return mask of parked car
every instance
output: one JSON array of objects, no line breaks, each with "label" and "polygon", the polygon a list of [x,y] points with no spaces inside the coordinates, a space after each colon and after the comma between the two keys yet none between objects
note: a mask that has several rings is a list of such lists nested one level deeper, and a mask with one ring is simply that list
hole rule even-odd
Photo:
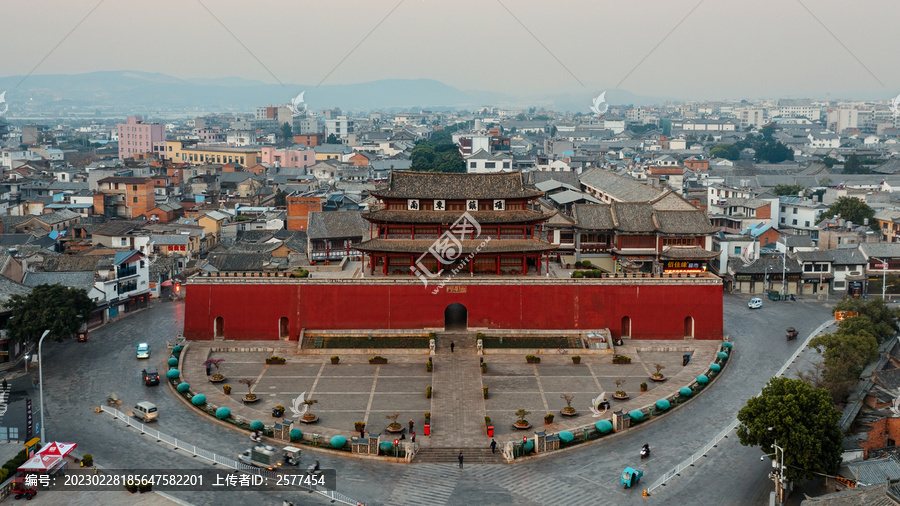
[{"label": "parked car", "polygon": [[159,412],[157,407],[153,404],[149,402],[143,401],[134,406],[133,416],[146,423],[158,420],[158,416]]},{"label": "parked car", "polygon": [[749,301],[748,306],[750,309],[754,309],[761,308],[762,306],[762,299],[760,298],[754,298]]},{"label": "parked car", "polygon": [[140,343],[137,348],[137,358],[139,359],[150,358],[150,345],[147,343]]},{"label": "parked car", "polygon": [[158,371],[154,368],[149,368],[142,370],[142,378],[146,386],[159,385],[159,376]]}]

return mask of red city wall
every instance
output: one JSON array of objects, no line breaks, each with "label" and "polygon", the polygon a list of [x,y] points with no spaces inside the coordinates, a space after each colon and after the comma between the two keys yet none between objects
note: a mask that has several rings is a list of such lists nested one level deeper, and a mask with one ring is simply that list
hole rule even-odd
[{"label": "red city wall", "polygon": [[693,317],[694,339],[721,340],[723,335],[722,287],[717,284],[532,284],[463,285],[467,293],[447,293],[446,288],[432,296],[433,288],[415,284],[325,284],[268,282],[243,284],[223,283],[191,283],[186,286],[185,338],[197,340],[213,340],[215,318],[223,317],[224,338],[230,340],[275,340],[279,338],[279,319],[288,317],[290,340],[297,340],[301,330],[352,329],[398,329],[443,328],[445,310],[451,303],[462,303],[468,311],[468,326],[498,329],[610,329],[614,337],[622,335],[622,317],[631,318],[631,336],[636,339],[684,339],[685,317]]}]

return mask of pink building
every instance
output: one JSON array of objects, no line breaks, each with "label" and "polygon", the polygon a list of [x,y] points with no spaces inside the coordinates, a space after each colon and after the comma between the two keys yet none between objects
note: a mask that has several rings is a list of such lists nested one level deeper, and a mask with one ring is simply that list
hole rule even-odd
[{"label": "pink building", "polygon": [[141,117],[128,117],[126,124],[117,124],[119,141],[119,158],[123,159],[146,153],[155,153],[165,156],[165,126],[161,124],[144,124]]},{"label": "pink building", "polygon": [[314,149],[293,149],[287,148],[281,149],[277,149],[273,147],[262,147],[261,152],[261,162],[273,165],[277,164],[282,167],[291,168],[302,168],[307,167],[316,163],[316,153]]}]

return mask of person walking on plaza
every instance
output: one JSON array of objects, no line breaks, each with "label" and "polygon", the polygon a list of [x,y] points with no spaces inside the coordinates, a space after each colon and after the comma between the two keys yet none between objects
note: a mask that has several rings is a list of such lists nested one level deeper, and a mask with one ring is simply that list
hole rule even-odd
[{"label": "person walking on plaza", "polygon": [[414,431],[412,431],[411,434],[411,442],[414,443],[415,443],[416,435]]},{"label": "person walking on plaza", "polygon": [[452,340],[450,345],[451,353],[453,353],[455,346],[455,344]]},{"label": "person walking on plaza", "polygon": [[209,376],[211,375],[211,364],[207,363],[209,364],[206,364],[206,375]]},{"label": "person walking on plaza", "polygon": [[492,449],[492,454],[496,452],[495,451],[497,446],[497,443],[493,438],[492,441],[490,445],[491,451]]},{"label": "person walking on plaza", "polygon": [[459,464],[459,468],[462,469],[463,467],[463,453],[461,452],[459,452],[458,458]]},{"label": "person walking on plaza", "polygon": [[7,390],[8,384],[6,379],[4,378],[2,382],[2,390]]},{"label": "person walking on plaza", "polygon": [[410,419],[408,424],[409,426],[409,432],[413,432],[414,428],[414,421],[411,419]]}]

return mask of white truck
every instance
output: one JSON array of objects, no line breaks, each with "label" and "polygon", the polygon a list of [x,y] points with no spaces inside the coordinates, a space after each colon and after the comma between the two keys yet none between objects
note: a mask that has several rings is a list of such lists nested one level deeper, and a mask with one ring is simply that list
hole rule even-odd
[{"label": "white truck", "polygon": [[280,462],[281,456],[279,450],[272,446],[263,444],[258,444],[252,448],[244,451],[239,457],[240,462],[273,471],[283,464]]}]

